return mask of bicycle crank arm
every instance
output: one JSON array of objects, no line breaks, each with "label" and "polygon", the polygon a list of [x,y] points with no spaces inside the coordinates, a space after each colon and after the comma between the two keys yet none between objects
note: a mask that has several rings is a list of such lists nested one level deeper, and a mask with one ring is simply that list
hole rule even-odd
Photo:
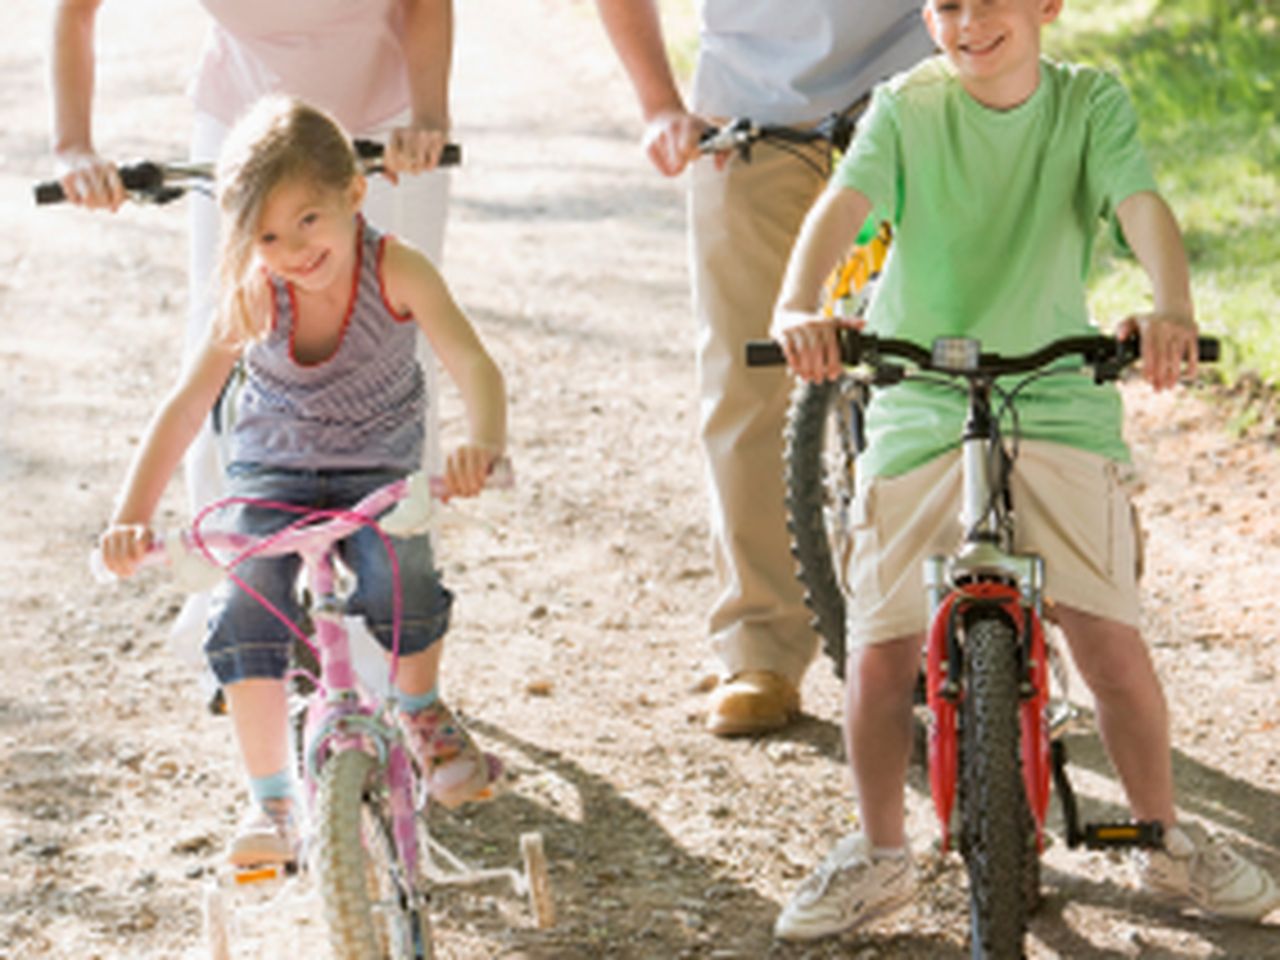
[{"label": "bicycle crank arm", "polygon": [[1080,824],[1076,798],[1066,772],[1067,753],[1065,744],[1059,739],[1051,743],[1051,771],[1062,809],[1063,818],[1066,829],[1068,846],[1073,849],[1080,846],[1093,849],[1135,848],[1158,849],[1163,847],[1164,825],[1156,821],[1141,821]]}]

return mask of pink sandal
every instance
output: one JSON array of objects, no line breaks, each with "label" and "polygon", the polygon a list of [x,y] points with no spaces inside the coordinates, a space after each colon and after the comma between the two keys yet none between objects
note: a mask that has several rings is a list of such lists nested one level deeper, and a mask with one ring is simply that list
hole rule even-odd
[{"label": "pink sandal", "polygon": [[496,756],[482,752],[463,726],[442,702],[438,702],[412,714],[401,714],[401,724],[407,738],[409,749],[420,768],[431,799],[451,809],[467,802],[491,799],[495,793],[494,786],[502,776],[503,764]]}]

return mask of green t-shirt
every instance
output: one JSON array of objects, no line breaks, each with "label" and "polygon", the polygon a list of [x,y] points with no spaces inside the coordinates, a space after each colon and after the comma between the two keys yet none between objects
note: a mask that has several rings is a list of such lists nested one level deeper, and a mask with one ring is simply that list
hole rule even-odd
[{"label": "green t-shirt", "polygon": [[[868,316],[868,330],[928,345],[942,335],[976,337],[987,351],[1024,354],[1062,336],[1096,333],[1087,313],[1085,283],[1095,231],[1127,196],[1156,187],[1136,132],[1136,118],[1126,92],[1116,79],[1092,69],[1042,61],[1039,87],[1027,101],[1005,112],[984,107],[965,92],[946,61],[939,56],[881,86],[834,178],[838,184],[860,190],[895,228],[895,239]],[[962,392],[924,383],[906,383],[876,392],[867,415],[868,448],[858,465],[870,475],[901,475],[958,445],[965,406]],[[1071,445],[1125,462],[1130,458],[1121,433],[1122,409],[1115,387],[1097,387],[1085,372],[1050,376],[1019,392],[1016,407],[1019,436]]]}]

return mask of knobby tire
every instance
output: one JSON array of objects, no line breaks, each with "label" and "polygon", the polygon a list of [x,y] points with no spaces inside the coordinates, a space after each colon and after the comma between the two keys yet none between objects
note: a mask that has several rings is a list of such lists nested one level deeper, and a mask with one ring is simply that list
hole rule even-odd
[{"label": "knobby tire", "polygon": [[854,490],[854,449],[851,402],[844,379],[819,383],[800,382],[793,393],[787,415],[784,450],[787,517],[792,549],[807,605],[814,616],[813,625],[838,677],[844,678],[846,649],[845,632],[846,616],[844,574],[851,544],[850,513]]},{"label": "knobby tire", "polygon": [[407,896],[408,878],[403,877],[396,854],[385,796],[370,780],[378,765],[374,756],[359,750],[345,750],[328,757],[321,771],[317,797],[316,864],[334,956],[340,960],[428,960],[432,955],[430,923],[426,909],[415,909]]},{"label": "knobby tire", "polygon": [[961,712],[961,845],[969,876],[972,929],[972,957],[976,960],[1021,960],[1027,919],[1038,895],[1039,863],[1033,823],[1025,792],[1020,760],[1019,695],[1020,683],[1016,634],[1008,621],[995,610],[972,614],[965,628],[965,686]]}]

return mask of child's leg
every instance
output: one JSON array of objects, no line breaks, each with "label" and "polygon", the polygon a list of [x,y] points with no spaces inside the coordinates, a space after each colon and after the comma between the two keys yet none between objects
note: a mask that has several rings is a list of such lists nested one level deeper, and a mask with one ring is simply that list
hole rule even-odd
[{"label": "child's leg", "polygon": [[223,688],[244,766],[250,778],[264,778],[289,769],[288,708],[286,688],[282,679],[250,678],[228,684]]},{"label": "child's leg", "polygon": [[921,662],[922,636],[918,635],[860,647],[849,654],[845,690],[845,742],[859,803],[862,829],[874,849],[897,849],[905,846],[904,813],[906,775],[912,743],[913,690]]},{"label": "child's leg", "polygon": [[416,701],[429,696],[437,690],[440,663],[443,646],[443,639],[437,641],[425,650],[400,657],[396,677],[396,686],[411,713]]},{"label": "child's leg", "polygon": [[1145,644],[1136,628],[1072,608],[1059,607],[1055,614],[1068,639],[1075,664],[1095,698],[1099,728],[1105,746],[1119,776],[1135,818],[1169,824],[1175,823],[1171,756],[1167,708],[1163,691]]}]

